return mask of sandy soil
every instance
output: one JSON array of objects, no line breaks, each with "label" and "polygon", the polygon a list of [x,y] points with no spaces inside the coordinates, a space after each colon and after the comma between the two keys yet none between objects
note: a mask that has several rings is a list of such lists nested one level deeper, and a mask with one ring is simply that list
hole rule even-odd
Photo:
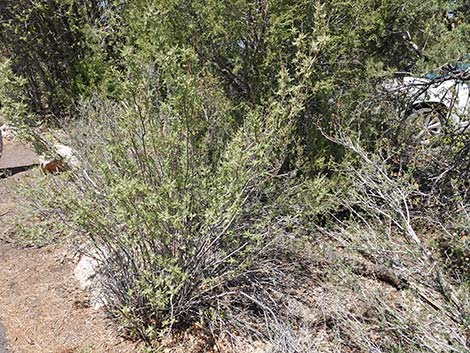
[{"label": "sandy soil", "polygon": [[57,245],[40,248],[18,248],[5,237],[6,233],[10,233],[14,226],[16,211],[23,201],[15,192],[15,185],[18,181],[33,177],[36,171],[28,171],[13,176],[7,179],[0,179],[0,322],[5,328],[9,353],[45,353],[138,352],[138,348],[133,344],[118,337],[116,328],[100,312],[96,312],[89,308],[86,296],[78,287],[72,275],[74,262],[67,254],[63,246]]}]

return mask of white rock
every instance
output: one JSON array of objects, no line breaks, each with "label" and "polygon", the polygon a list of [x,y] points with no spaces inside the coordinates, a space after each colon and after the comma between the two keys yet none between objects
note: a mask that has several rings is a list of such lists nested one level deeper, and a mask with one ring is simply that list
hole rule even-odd
[{"label": "white rock", "polygon": [[86,255],[83,255],[74,270],[74,277],[79,283],[81,289],[88,292],[89,294],[90,305],[93,309],[97,310],[101,308],[106,304],[106,300],[104,296],[102,288],[100,284],[100,267],[98,259],[94,257]]},{"label": "white rock", "polygon": [[14,130],[10,125],[4,124],[4,125],[0,126],[0,158],[1,158],[3,150],[3,139],[13,139],[14,135],[15,137]]},{"label": "white rock", "polygon": [[74,275],[79,283],[81,288],[84,290],[88,289],[92,285],[93,279],[97,273],[97,269],[99,268],[98,261],[94,258],[90,256],[83,255],[77,265],[74,271]]},{"label": "white rock", "polygon": [[72,148],[68,146],[60,144],[56,144],[54,147],[57,154],[70,166],[76,168],[80,166],[80,162],[79,161],[76,157],[74,152]]},{"label": "white rock", "polygon": [[0,126],[0,131],[3,136],[4,139],[6,139],[10,140],[15,138],[16,136],[16,129],[10,125],[6,124]]},{"label": "white rock", "polygon": [[61,144],[54,144],[54,152],[58,158],[53,159],[47,158],[44,156],[40,156],[39,160],[41,168],[45,172],[51,172],[51,173],[64,171],[65,169],[72,168],[76,168],[80,167],[80,161],[76,157],[72,148],[68,146]]}]

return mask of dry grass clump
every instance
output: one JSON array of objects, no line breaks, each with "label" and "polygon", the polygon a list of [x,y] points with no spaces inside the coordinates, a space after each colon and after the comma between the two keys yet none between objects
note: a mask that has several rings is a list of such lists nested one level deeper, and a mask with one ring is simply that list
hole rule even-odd
[{"label": "dry grass clump", "polygon": [[[399,236],[392,240],[380,232],[357,226],[328,232],[328,239],[324,239],[316,245],[318,261],[311,264],[316,275],[284,298],[285,305],[279,315],[282,319],[270,323],[271,332],[269,349],[265,352],[434,352],[467,352],[469,348],[464,312],[469,309],[468,294],[466,299],[462,297],[462,289],[450,283],[440,268],[440,264],[426,254],[415,244],[409,243]],[[408,284],[400,289],[379,273],[366,270],[378,265],[382,271],[388,271]]]}]

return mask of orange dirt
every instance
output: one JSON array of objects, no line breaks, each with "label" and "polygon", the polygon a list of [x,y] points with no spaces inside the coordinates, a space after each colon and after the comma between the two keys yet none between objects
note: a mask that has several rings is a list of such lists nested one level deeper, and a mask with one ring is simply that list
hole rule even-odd
[{"label": "orange dirt", "polygon": [[24,202],[15,192],[15,184],[20,180],[30,177],[35,171],[29,171],[6,179],[0,179],[0,323],[5,327],[9,353],[92,353],[111,352],[122,353],[139,351],[135,345],[118,337],[116,328],[99,312],[95,312],[88,307],[86,296],[78,287],[72,275],[74,264],[67,256],[63,246],[57,245],[40,248],[19,248],[6,241],[6,232],[10,233],[13,228],[18,205]]}]

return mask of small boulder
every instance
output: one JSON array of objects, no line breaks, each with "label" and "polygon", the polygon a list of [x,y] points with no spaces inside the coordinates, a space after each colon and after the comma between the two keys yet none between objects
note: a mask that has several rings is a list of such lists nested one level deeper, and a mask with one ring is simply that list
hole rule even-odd
[{"label": "small boulder", "polygon": [[64,170],[77,168],[80,166],[80,162],[76,157],[72,148],[68,146],[60,144],[54,144],[54,152],[56,157],[51,159],[44,156],[41,156],[39,160],[42,170],[46,173],[55,173],[64,171]]},{"label": "small boulder", "polygon": [[90,306],[95,310],[98,310],[106,304],[106,300],[104,297],[102,288],[100,284],[100,264],[97,258],[93,256],[89,255],[82,255],[74,271],[74,277],[79,283],[80,288],[85,291],[89,293]]},{"label": "small boulder", "polygon": [[16,136],[16,129],[10,125],[6,124],[5,124],[1,126],[0,127],[0,133],[3,137],[5,139],[9,140],[13,140]]},{"label": "small boulder", "polygon": [[2,139],[2,143],[0,163],[0,172],[7,170],[11,172],[17,170],[22,169],[26,169],[33,166],[37,165],[39,159],[36,153],[28,146],[19,142],[17,142],[5,139]]},{"label": "small boulder", "polygon": [[0,158],[1,158],[3,150],[4,139],[5,140],[13,140],[14,136],[15,138],[15,133],[14,128],[9,125],[5,124],[1,126],[0,127]]}]

